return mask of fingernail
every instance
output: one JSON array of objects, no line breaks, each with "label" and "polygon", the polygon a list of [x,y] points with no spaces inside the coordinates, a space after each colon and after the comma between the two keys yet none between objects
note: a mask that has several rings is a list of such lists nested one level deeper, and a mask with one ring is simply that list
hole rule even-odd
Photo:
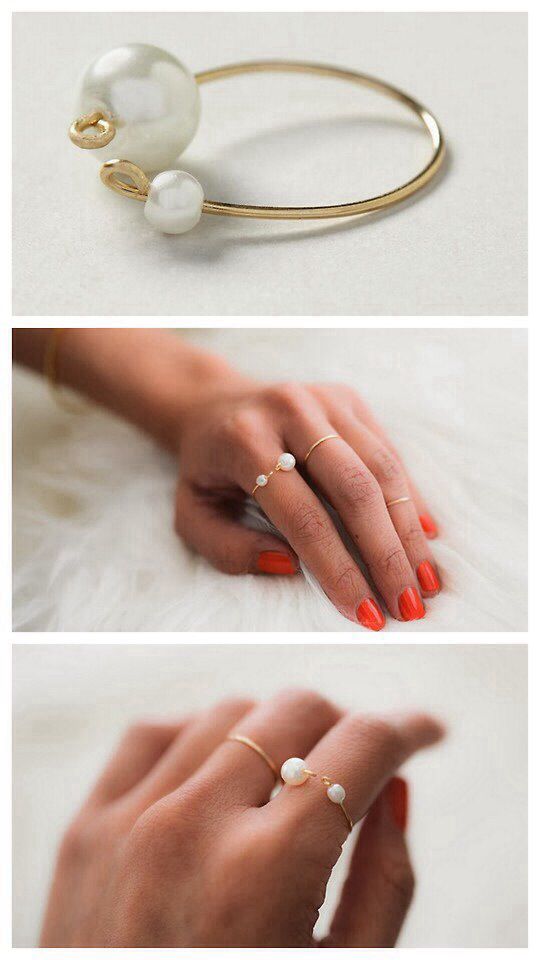
[{"label": "fingernail", "polygon": [[404,833],[407,825],[408,815],[408,786],[406,781],[399,777],[394,777],[391,781],[389,787],[390,794],[389,798],[392,815],[397,827]]},{"label": "fingernail", "polygon": [[422,589],[427,592],[440,591],[440,583],[437,575],[432,565],[429,561],[423,561],[417,568],[417,574],[418,580]]},{"label": "fingernail", "polygon": [[366,598],[360,604],[357,611],[357,617],[360,623],[365,627],[374,631],[379,631],[385,626],[385,618],[379,606],[375,600],[371,598]]},{"label": "fingernail", "polygon": [[408,587],[401,594],[398,601],[400,613],[405,621],[410,621],[423,618],[425,614],[425,609],[419,594],[416,588]]},{"label": "fingernail", "polygon": [[259,572],[270,574],[289,575],[295,574],[297,570],[291,558],[288,554],[282,553],[275,551],[266,551],[259,554],[257,561],[257,568]]},{"label": "fingernail", "polygon": [[423,530],[426,535],[430,540],[436,537],[438,533],[438,529],[433,519],[429,513],[425,513],[418,516]]}]

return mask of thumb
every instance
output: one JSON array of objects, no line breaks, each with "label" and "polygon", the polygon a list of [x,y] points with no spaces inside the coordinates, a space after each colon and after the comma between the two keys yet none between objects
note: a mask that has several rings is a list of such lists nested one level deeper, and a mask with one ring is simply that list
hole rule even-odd
[{"label": "thumb", "polygon": [[386,785],[368,814],[361,829],[348,874],[330,932],[324,946],[353,947],[394,947],[411,902],[414,888],[414,877],[405,838],[408,800],[408,788],[405,780],[395,777]]},{"label": "thumb", "polygon": [[298,573],[298,559],[289,545],[273,534],[247,528],[227,512],[225,505],[212,501],[191,488],[188,483],[181,481],[177,490],[176,501],[175,529],[185,542],[208,560],[217,569],[230,574],[260,573],[290,575]]}]

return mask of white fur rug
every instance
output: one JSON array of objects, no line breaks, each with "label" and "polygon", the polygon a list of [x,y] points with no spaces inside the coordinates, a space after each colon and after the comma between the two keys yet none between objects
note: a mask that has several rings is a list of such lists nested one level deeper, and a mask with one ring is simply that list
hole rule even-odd
[{"label": "white fur rug", "polygon": [[[17,370],[14,377],[14,539],[13,620],[17,631],[203,631],[348,631],[356,628],[340,616],[307,578],[230,577],[213,570],[204,559],[192,555],[174,535],[172,524],[176,463],[134,430],[94,407],[73,416],[56,407],[40,379]],[[442,533],[433,547],[443,575],[444,592],[429,603],[426,619],[406,626],[389,620],[387,629],[463,631],[525,630],[527,625],[527,436],[526,334],[523,330],[226,330],[184,331],[182,335],[213,351],[220,351],[251,374],[278,379],[340,380],[356,387],[383,421],[422,490]]]}]

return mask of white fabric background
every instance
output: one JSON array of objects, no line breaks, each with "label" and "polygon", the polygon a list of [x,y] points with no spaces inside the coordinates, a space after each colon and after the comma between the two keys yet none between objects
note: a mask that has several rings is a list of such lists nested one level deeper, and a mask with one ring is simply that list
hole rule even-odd
[{"label": "white fabric background", "polygon": [[[527,27],[525,14],[152,14],[18,14],[14,22],[14,313],[40,315],[509,315],[526,313],[526,122]],[[238,60],[276,57],[326,61],[381,76],[427,104],[439,118],[451,149],[446,173],[433,188],[393,211],[358,222],[278,223],[207,217],[190,234],[170,238],[154,232],[143,216],[142,205],[112,194],[99,183],[97,159],[71,145],[66,132],[73,117],[74,87],[88,62],[112,47],[137,40],[170,49],[194,71]],[[210,198],[273,204],[343,202],[394,187],[419,170],[427,157],[427,143],[404,109],[352,86],[308,77],[251,76],[202,88],[203,118],[198,134],[178,164],[199,178]]]},{"label": "white fabric background", "polygon": [[[415,708],[434,710],[450,727],[446,743],[413,759],[404,769],[411,786],[410,844],[417,875],[417,893],[400,942],[404,946],[525,946],[527,933],[527,647],[475,645],[396,646],[378,645],[281,647],[279,658],[273,646],[16,646],[14,652],[14,940],[16,947],[35,944],[56,845],[62,832],[127,724],[141,717],[175,715],[206,707],[229,693],[265,697],[289,684],[315,688],[350,709],[374,711]],[[339,862],[319,926],[324,930],[345,865]]]},{"label": "white fabric background", "polygon": [[[194,343],[223,354],[246,371],[263,378],[343,381],[357,388],[384,423],[425,495],[442,532],[433,545],[445,588],[440,596],[428,602],[426,619],[405,625],[389,619],[386,630],[452,631],[525,630],[527,621],[526,370],[527,336],[524,330],[236,330],[184,331]],[[80,417],[57,409],[41,381],[19,372],[14,382],[14,625],[16,630],[278,630],[355,630],[365,639],[367,633],[346,620],[302,578],[229,577],[211,568],[204,559],[190,554],[172,531],[175,463],[132,429],[94,408]]]}]

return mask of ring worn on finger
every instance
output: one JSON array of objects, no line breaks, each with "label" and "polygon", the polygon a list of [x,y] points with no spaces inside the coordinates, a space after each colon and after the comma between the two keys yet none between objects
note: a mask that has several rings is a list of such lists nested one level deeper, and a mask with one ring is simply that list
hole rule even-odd
[{"label": "ring worn on finger", "polygon": [[303,759],[295,757],[287,759],[281,768],[281,776],[284,782],[291,786],[299,786],[303,784],[310,778],[316,779],[319,776],[326,789],[327,796],[331,802],[340,806],[350,831],[352,831],[354,824],[344,805],[346,794],[345,790],[341,784],[333,782],[330,778],[325,775],[321,776],[315,772],[308,769]]},{"label": "ring worn on finger", "polygon": [[258,489],[267,485],[269,478],[279,471],[283,471],[288,472],[293,470],[296,464],[296,458],[290,453],[285,452],[280,455],[276,464],[273,469],[267,474],[261,474],[257,477],[255,485],[250,496],[254,496]]},{"label": "ring worn on finger", "polygon": [[271,771],[276,780],[279,778],[278,770],[277,766],[267,752],[258,744],[250,738],[242,735],[231,734],[226,737],[227,741],[240,743],[248,747],[260,756],[265,762]]},{"label": "ring worn on finger", "polygon": [[404,497],[397,498],[388,502],[386,502],[386,507],[388,508],[395,505],[407,502],[411,500],[411,497],[407,496],[402,496]]},{"label": "ring worn on finger", "polygon": [[338,434],[330,434],[324,436],[311,445],[304,459],[304,465],[306,465],[309,458],[312,453],[319,445],[328,440],[333,439],[342,439]]}]

